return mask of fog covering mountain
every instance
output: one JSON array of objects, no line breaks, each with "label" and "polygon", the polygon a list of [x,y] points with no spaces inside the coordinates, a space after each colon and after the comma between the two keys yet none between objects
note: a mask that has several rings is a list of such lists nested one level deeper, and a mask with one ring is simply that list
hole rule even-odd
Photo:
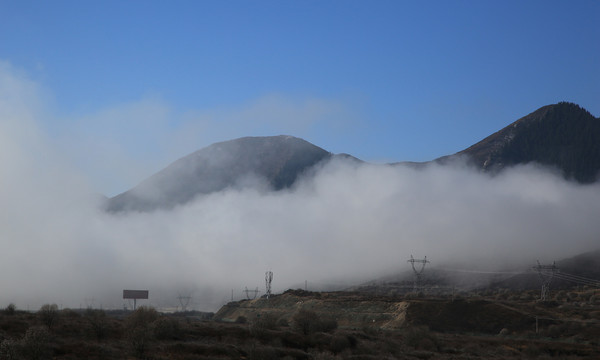
[{"label": "fog covering mountain", "polygon": [[[503,168],[493,176],[465,163],[464,156],[442,165],[434,161],[417,167],[368,164],[347,156],[328,155],[327,150],[314,149],[316,164],[291,173],[296,176],[290,187],[282,170],[297,156],[278,147],[272,156],[280,162],[257,175],[254,169],[240,178],[223,176],[228,183],[222,190],[197,195],[185,204],[145,211],[105,211],[86,172],[74,165],[37,120],[47,112],[27,85],[15,80],[22,92],[0,104],[0,199],[0,237],[3,246],[0,256],[0,307],[13,302],[21,309],[37,309],[46,302],[77,308],[86,306],[85,299],[95,299],[95,307],[121,308],[128,303],[122,299],[122,289],[149,289],[151,299],[144,303],[161,308],[176,307],[178,295],[193,293],[195,309],[216,311],[225,302],[244,297],[243,288],[263,290],[265,270],[274,271],[273,293],[308,284],[308,290],[331,289],[331,284],[358,284],[390,274],[411,271],[406,259],[428,257],[428,270],[459,264],[459,269],[488,271],[530,268],[538,260],[545,264],[599,248],[600,182],[580,184],[542,166],[523,164]],[[257,154],[239,148],[238,152],[253,160]],[[302,148],[314,146],[289,137]],[[270,139],[285,145],[285,137]],[[254,146],[270,154],[267,146]],[[106,162],[114,156],[107,152]],[[278,183],[269,179],[283,179]]]},{"label": "fog covering mountain", "polygon": [[[248,137],[216,143],[178,160],[133,188],[108,200],[106,207],[109,212],[130,211],[149,211],[161,208],[166,209],[187,203],[202,194],[208,194],[230,188],[240,188],[266,185],[265,190],[280,190],[292,186],[300,176],[309,174],[314,167],[337,156],[355,159],[349,155],[335,155],[302,139],[282,135],[269,137]],[[466,159],[467,163],[486,172],[496,174],[507,167],[523,164],[536,163],[560,171],[566,179],[588,184],[596,181],[600,166],[600,120],[576,104],[562,102],[557,104],[545,106],[522,118],[464,150],[452,155],[436,159],[437,163],[446,164],[460,158]],[[428,163],[405,163],[399,165],[424,166]]]}]

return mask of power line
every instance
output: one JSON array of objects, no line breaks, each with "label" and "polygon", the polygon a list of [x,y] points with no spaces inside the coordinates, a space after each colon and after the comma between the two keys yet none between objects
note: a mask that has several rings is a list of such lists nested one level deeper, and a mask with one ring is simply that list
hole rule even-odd
[{"label": "power line", "polygon": [[524,271],[519,272],[497,271],[493,271],[473,270],[461,269],[439,268],[434,268],[431,270],[437,270],[451,272],[458,272],[471,273],[492,274],[502,274],[513,275],[517,275],[525,273]]},{"label": "power line", "polygon": [[594,287],[600,288],[600,281],[570,274],[566,273],[558,272],[553,275],[558,279],[559,279],[583,285],[586,285]]}]

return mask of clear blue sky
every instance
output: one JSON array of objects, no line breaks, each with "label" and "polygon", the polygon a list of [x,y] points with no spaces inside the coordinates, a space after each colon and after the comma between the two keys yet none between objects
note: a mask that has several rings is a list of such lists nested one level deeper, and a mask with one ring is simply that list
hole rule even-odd
[{"label": "clear blue sky", "polygon": [[92,178],[99,191],[111,196],[125,190],[177,158],[209,144],[241,136],[288,134],[298,136],[335,153],[346,152],[368,161],[423,161],[460,151],[541,106],[562,101],[576,102],[599,117],[600,111],[600,1],[590,1],[156,1],[52,1],[0,0],[0,59],[12,71],[31,80],[40,86],[49,114],[40,120],[40,125],[73,163]]}]

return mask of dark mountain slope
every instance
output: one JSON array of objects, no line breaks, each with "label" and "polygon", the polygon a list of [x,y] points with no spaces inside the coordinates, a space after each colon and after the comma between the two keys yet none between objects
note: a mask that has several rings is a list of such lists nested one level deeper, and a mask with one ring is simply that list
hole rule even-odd
[{"label": "dark mountain slope", "polygon": [[438,159],[439,162],[444,162],[451,158],[459,156],[468,156],[474,165],[486,171],[495,172],[512,165],[534,162],[559,169],[567,179],[572,179],[582,183],[590,183],[596,181],[600,168],[600,120],[576,104],[562,102],[557,104],[545,106],[526,116],[468,148],[454,155]]},{"label": "dark mountain slope", "polygon": [[200,194],[206,194],[230,187],[244,186],[244,182],[251,182],[254,177],[267,181],[275,191],[291,186],[302,173],[321,161],[332,157],[332,154],[304,140],[289,136],[274,136],[272,137],[247,137],[213,144],[178,160],[132,189],[108,200],[106,209],[111,212],[126,211],[148,211],[160,208],[170,208],[187,202]]}]

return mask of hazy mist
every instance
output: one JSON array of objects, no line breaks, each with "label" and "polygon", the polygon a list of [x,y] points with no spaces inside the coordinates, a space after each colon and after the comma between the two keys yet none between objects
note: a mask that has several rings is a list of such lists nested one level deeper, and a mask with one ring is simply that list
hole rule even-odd
[{"label": "hazy mist", "polygon": [[274,272],[273,290],[279,292],[308,281],[309,287],[340,281],[355,283],[410,269],[406,261],[412,254],[419,258],[427,255],[433,266],[451,262],[479,268],[525,268],[537,259],[547,262],[598,248],[600,229],[600,187],[596,185],[580,186],[563,180],[552,172],[533,166],[520,166],[493,177],[472,170],[459,163],[449,166],[430,166],[420,170],[402,166],[358,165],[338,160],[325,165],[312,177],[300,180],[292,189],[276,192],[265,191],[265,185],[232,189],[200,197],[191,203],[168,211],[110,214],[101,211],[102,199],[76,167],[72,166],[37,125],[36,118],[43,115],[36,84],[0,72],[4,77],[0,83],[0,235],[0,307],[14,301],[18,308],[37,309],[41,304],[54,302],[65,307],[85,306],[93,297],[95,306],[120,308],[122,289],[150,289],[150,304],[161,307],[177,305],[177,292],[193,292],[195,309],[214,310],[232,297],[240,300],[244,287],[264,289],[264,272],[270,270]]}]

